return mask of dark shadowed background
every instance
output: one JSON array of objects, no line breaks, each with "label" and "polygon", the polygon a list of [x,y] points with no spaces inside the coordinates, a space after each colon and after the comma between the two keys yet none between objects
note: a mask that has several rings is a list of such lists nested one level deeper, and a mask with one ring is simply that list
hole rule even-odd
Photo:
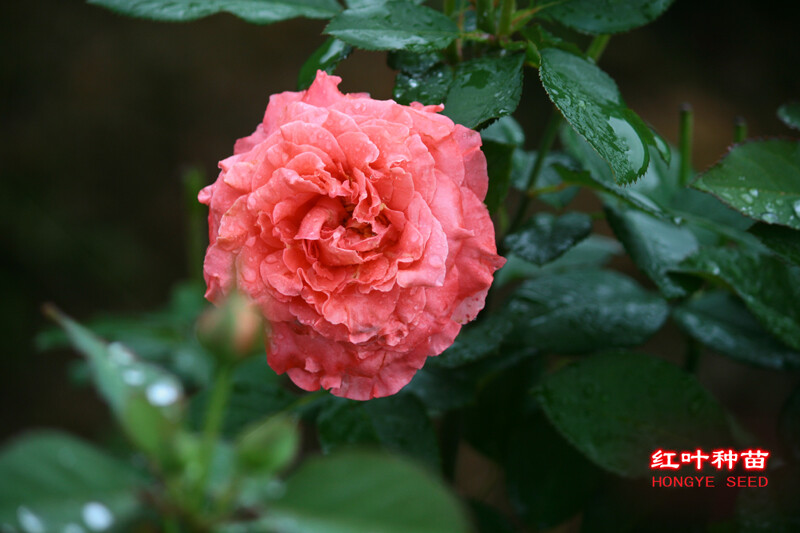
[{"label": "dark shadowed background", "polygon": [[[190,165],[205,171],[206,182],[216,178],[216,162],[231,153],[234,140],[250,133],[260,119],[270,94],[293,89],[301,63],[323,42],[324,22],[299,19],[264,27],[253,26],[226,14],[187,24],[170,24],[128,19],[78,1],[38,0],[31,2],[7,1],[0,3],[0,274],[3,283],[0,328],[3,350],[0,368],[0,442],[30,427],[55,426],[92,437],[102,427],[107,415],[91,390],[72,388],[67,378],[67,365],[75,356],[68,351],[40,353],[34,346],[34,335],[47,325],[39,308],[49,301],[81,320],[103,312],[128,312],[150,309],[163,303],[172,284],[187,275],[185,207],[181,176]],[[601,65],[616,79],[629,105],[673,143],[677,140],[679,104],[687,101],[695,108],[695,166],[702,170],[720,157],[731,140],[735,116],[746,118],[751,136],[792,135],[774,116],[778,105],[800,97],[800,9],[777,1],[743,2],[678,0],[665,16],[644,29],[613,37]],[[771,442],[774,416],[796,380],[735,364],[712,355],[703,360],[699,377],[766,442]],[[390,98],[394,76],[381,53],[357,52],[339,67],[343,91],[370,92],[374,98]],[[529,71],[522,105],[516,116],[534,141],[542,125],[546,103],[534,72]],[[679,350],[668,328],[648,345],[666,356]]]}]

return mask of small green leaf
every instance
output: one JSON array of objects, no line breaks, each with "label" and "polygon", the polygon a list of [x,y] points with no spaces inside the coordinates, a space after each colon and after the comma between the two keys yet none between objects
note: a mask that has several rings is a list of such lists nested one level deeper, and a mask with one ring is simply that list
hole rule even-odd
[{"label": "small green leaf", "polygon": [[447,96],[444,113],[456,122],[470,128],[476,128],[490,120],[510,114],[516,109],[520,99],[522,87],[522,69],[524,54],[513,54],[499,57],[483,57],[460,63],[456,69],[453,82]]},{"label": "small green leaf", "polygon": [[724,292],[712,292],[690,300],[673,309],[673,318],[687,333],[711,349],[737,360],[762,367],[777,369],[800,369],[800,354],[777,341],[765,330],[739,300]]},{"label": "small green leaf", "polygon": [[650,475],[651,454],[658,449],[694,449],[698,447],[720,447],[732,444],[726,414],[722,408],[694,377],[663,360],[641,354],[621,352],[591,356],[561,369],[543,379],[537,396],[547,417],[568,441],[598,466],[627,478]]},{"label": "small green leaf", "polygon": [[398,50],[421,51],[443,49],[458,36],[458,27],[452,20],[436,10],[404,1],[392,1],[353,9],[347,9],[332,19],[324,32],[354,46],[369,50]]},{"label": "small green leaf", "polygon": [[438,105],[444,102],[453,79],[453,69],[449,65],[439,64],[422,73],[411,73],[401,72],[397,75],[393,92],[394,99],[400,104],[407,105],[415,101],[427,105]]},{"label": "small green leaf", "polygon": [[706,277],[722,283],[738,294],[750,310],[770,332],[795,350],[800,350],[800,272],[800,268],[787,265],[776,258],[728,248],[703,249],[683,262],[676,270]]},{"label": "small green leaf", "polygon": [[511,503],[524,520],[538,530],[546,530],[556,526],[580,511],[599,485],[600,471],[561,437],[541,413],[527,415],[514,428],[504,466],[507,474],[506,483]]},{"label": "small green leaf", "polygon": [[621,2],[613,0],[567,0],[563,2],[554,3],[542,11],[543,15],[556,20],[568,27],[589,34],[610,34],[624,32],[648,24],[657,18],[672,4],[673,0],[628,0]]},{"label": "small green leaf", "polygon": [[668,314],[668,308],[664,300],[654,294],[644,290],[631,279],[612,271],[586,270],[539,277],[527,281],[518,288],[511,304],[512,310],[520,316],[520,324],[531,345],[542,351],[561,353],[580,353],[641,344],[660,328]]},{"label": "small green leaf", "polygon": [[308,58],[301,68],[298,77],[298,90],[305,90],[312,84],[319,69],[329,74],[333,73],[340,62],[347,58],[353,50],[352,46],[337,39],[333,38],[329,38]]},{"label": "small green leaf", "polygon": [[756,236],[765,245],[774,252],[795,265],[800,265],[800,232],[786,227],[758,222],[747,231]]},{"label": "small green leaf", "polygon": [[287,480],[285,496],[270,505],[270,516],[263,521],[275,530],[288,533],[467,533],[470,529],[459,503],[437,479],[408,461],[378,453],[348,452],[327,457],[310,459]]},{"label": "small green leaf", "polygon": [[588,236],[592,229],[592,222],[591,217],[583,213],[572,212],[556,217],[547,213],[540,213],[533,217],[518,231],[505,237],[505,243],[511,252],[524,259],[540,266],[555,260]]},{"label": "small green leaf", "polygon": [[320,442],[323,452],[329,453],[345,446],[362,445],[379,445],[390,451],[404,454],[425,464],[435,471],[439,469],[439,453],[435,433],[423,406],[415,396],[408,394],[397,394],[392,396],[361,402],[343,399],[332,399],[320,414],[317,423]]},{"label": "small green leaf", "polygon": [[686,294],[685,289],[669,275],[668,271],[673,268],[687,257],[697,251],[699,245],[693,233],[687,228],[652,216],[644,212],[630,209],[618,209],[608,208],[606,211],[609,224],[628,252],[636,265],[656,283],[665,298],[676,298]]},{"label": "small green leaf", "polygon": [[606,264],[612,256],[622,253],[622,249],[617,240],[598,235],[591,235],[586,239],[580,242],[559,258],[552,262],[540,267],[524,260],[513,254],[507,255],[507,261],[503,268],[495,274],[494,286],[500,287],[511,281],[529,278],[576,269],[598,268]]},{"label": "small green leaf", "polygon": [[91,4],[95,4],[125,15],[161,21],[190,21],[223,12],[232,14],[248,22],[256,24],[266,24],[298,17],[317,18],[329,18],[337,14],[342,9],[335,0],[206,0],[201,2],[194,0],[87,0]]},{"label": "small green leaf", "polygon": [[99,531],[111,528],[118,529],[139,512],[142,506],[136,499],[137,490],[143,487],[143,479],[129,465],[107,455],[93,446],[66,434],[54,432],[40,432],[19,437],[7,444],[0,453],[0,524],[9,525],[13,531],[50,531],[79,530]]},{"label": "small green leaf", "polygon": [[486,156],[489,181],[489,187],[486,197],[484,201],[490,213],[494,213],[503,203],[508,193],[510,182],[512,163],[512,158],[515,148],[513,145],[497,143],[491,140],[483,140],[482,150]]},{"label": "small green leaf", "polygon": [[783,105],[777,110],[777,115],[780,120],[789,127],[800,131],[800,102],[792,102]]},{"label": "small green leaf", "polygon": [[700,177],[693,185],[696,188],[712,194],[735,209],[751,218],[772,224],[780,224],[800,230],[800,141],[771,139],[747,142],[734,146],[724,158]]},{"label": "small green leaf", "polygon": [[541,80],[550,98],[577,132],[581,134],[610,165],[617,183],[626,184],[633,183],[646,172],[650,161],[650,147],[658,148],[655,136],[647,126],[624,102],[614,81],[591,61],[556,48],[547,48],[541,51],[542,63],[540,70]]}]

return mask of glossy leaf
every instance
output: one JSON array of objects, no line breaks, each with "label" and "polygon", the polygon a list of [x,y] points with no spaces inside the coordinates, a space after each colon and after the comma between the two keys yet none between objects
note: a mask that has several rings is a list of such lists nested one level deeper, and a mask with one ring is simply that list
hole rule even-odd
[{"label": "glossy leaf", "polygon": [[498,119],[485,128],[480,133],[483,141],[491,141],[502,144],[510,145],[518,147],[523,145],[525,140],[525,135],[523,130],[519,123],[511,116],[507,115]]},{"label": "glossy leaf", "polygon": [[494,285],[500,287],[511,281],[578,269],[596,268],[605,265],[611,257],[622,252],[622,248],[616,240],[598,235],[591,235],[586,239],[580,242],[556,260],[539,267],[512,254],[507,255],[507,261],[503,268],[495,274]]},{"label": "glossy leaf", "polygon": [[800,265],[800,232],[786,227],[761,223],[757,223],[747,231],[755,236],[770,249],[777,254],[796,265]]},{"label": "glossy leaf", "polygon": [[332,399],[320,414],[317,422],[320,442],[323,452],[328,453],[346,446],[362,445],[378,445],[387,450],[404,454],[429,466],[434,471],[438,471],[439,463],[439,451],[433,427],[425,411],[424,407],[416,397],[409,394],[397,394],[392,396],[361,402],[343,399]]},{"label": "glossy leaf", "polygon": [[523,53],[497,57],[484,57],[463,62],[458,65],[446,99],[444,114],[459,123],[469,128],[476,128],[490,120],[510,114],[516,109],[520,99],[523,79],[522,75]]},{"label": "glossy leaf", "polygon": [[610,165],[617,183],[628,184],[634,182],[646,172],[650,161],[650,147],[658,148],[655,137],[647,126],[624,102],[614,81],[591,61],[556,48],[548,48],[541,51],[542,63],[540,70],[540,77],[549,97],[576,131],[581,134]]},{"label": "glossy leaf", "polygon": [[484,319],[464,327],[456,338],[455,342],[440,355],[428,360],[425,366],[445,368],[454,368],[474,362],[489,356],[496,352],[506,335],[510,332],[512,325],[507,313],[503,311],[498,311],[487,315]]},{"label": "glossy leaf", "polygon": [[546,377],[537,392],[537,397],[548,419],[568,441],[598,466],[625,477],[647,476],[652,473],[649,467],[652,453],[659,449],[694,449],[698,447],[720,447],[732,444],[726,414],[722,408],[694,377],[663,360],[641,354],[621,352],[591,356],[565,367]]},{"label": "glossy leaf", "polygon": [[534,216],[518,231],[505,237],[505,243],[509,250],[521,258],[540,266],[556,259],[589,235],[592,229],[592,221],[590,216],[579,212],[572,212],[556,217],[547,213],[541,213]]},{"label": "glossy leaf", "polygon": [[430,8],[403,1],[392,1],[374,5],[346,10],[333,18],[326,28],[325,33],[357,47],[369,50],[400,50],[419,51],[443,49],[458,36],[458,28],[452,20],[441,13]]},{"label": "glossy leaf", "polygon": [[311,85],[315,78],[318,70],[321,70],[331,75],[340,62],[348,57],[353,49],[349,44],[334,38],[329,38],[310,56],[302,66],[298,78],[298,90],[305,90]]},{"label": "glossy leaf", "polygon": [[696,188],[714,195],[735,209],[751,218],[772,224],[780,224],[800,230],[800,141],[771,139],[747,142],[734,146],[724,158],[700,177],[693,185]]},{"label": "glossy leaf", "polygon": [[690,335],[711,349],[737,360],[762,367],[777,369],[800,369],[800,353],[775,340],[752,315],[739,300],[725,292],[711,292],[681,304],[673,310],[673,319]]},{"label": "glossy leaf", "polygon": [[[536,182],[533,185],[535,189],[564,187],[563,190],[538,194],[537,199],[558,209],[562,209],[569,204],[579,191],[578,187],[566,187],[556,169],[556,165],[575,170],[579,170],[578,163],[571,157],[563,153],[550,151],[546,156]],[[525,191],[531,174],[534,168],[537,155],[535,151],[524,151],[519,149],[514,152],[512,160],[512,185],[520,191]]]},{"label": "glossy leaf", "polygon": [[699,275],[722,283],[736,292],[750,310],[770,332],[795,350],[800,350],[800,272],[800,268],[787,265],[774,257],[750,253],[736,249],[722,248],[704,249],[687,259],[678,267],[680,271]]},{"label": "glossy leaf", "polygon": [[120,527],[141,509],[135,493],[143,486],[143,479],[130,466],[108,455],[89,444],[66,434],[48,431],[24,435],[8,443],[0,453],[0,524],[8,524],[14,530],[30,532],[86,530],[97,531]]},{"label": "glossy leaf", "polygon": [[653,280],[666,298],[673,298],[685,295],[685,288],[671,277],[668,272],[687,257],[697,251],[698,243],[693,233],[687,228],[634,209],[616,209],[610,208],[606,211],[609,224],[626,249],[637,266]]},{"label": "glossy leaf", "polygon": [[600,473],[598,469],[558,434],[541,412],[536,412],[525,417],[515,426],[504,466],[507,474],[506,483],[511,503],[524,520],[538,530],[544,530],[552,528],[579,512],[600,484]]},{"label": "glossy leaf", "polygon": [[624,32],[648,24],[657,18],[672,4],[673,0],[626,0],[622,2],[614,0],[568,0],[556,3],[542,11],[543,15],[556,20],[568,27],[588,34],[610,34]]},{"label": "glossy leaf", "polygon": [[569,272],[531,279],[522,284],[515,294],[511,307],[521,318],[520,325],[531,345],[542,351],[560,353],[580,353],[641,344],[660,328],[667,316],[668,310],[666,303],[658,296],[642,289],[633,280],[615,272],[595,270]]},{"label": "glossy leaf", "polygon": [[777,115],[780,120],[789,127],[800,131],[800,102],[793,102],[782,105],[777,111]]},{"label": "glossy leaf", "polygon": [[163,21],[190,21],[223,12],[232,14],[248,22],[258,24],[267,24],[297,17],[318,18],[329,18],[337,14],[342,9],[335,0],[207,0],[203,1],[189,0],[88,0],[90,4],[99,5],[125,15]]},{"label": "glossy leaf", "polygon": [[349,452],[327,457],[310,459],[287,480],[285,496],[270,505],[270,517],[265,520],[273,529],[289,533],[467,533],[470,529],[458,502],[436,478],[406,460],[377,453]]},{"label": "glossy leaf", "polygon": [[424,72],[420,73],[411,73],[401,72],[397,75],[393,92],[393,97],[399,104],[408,105],[413,102],[419,102],[425,105],[438,105],[444,102],[453,79],[453,69],[449,65],[439,64]]}]

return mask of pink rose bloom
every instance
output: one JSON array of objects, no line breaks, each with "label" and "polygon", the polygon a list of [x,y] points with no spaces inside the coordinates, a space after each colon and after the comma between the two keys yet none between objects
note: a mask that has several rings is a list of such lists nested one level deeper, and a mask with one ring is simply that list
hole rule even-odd
[{"label": "pink rose bloom", "polygon": [[204,265],[208,300],[218,303],[235,290],[241,291],[259,306],[272,329],[267,348],[269,365],[278,373],[285,373],[304,390],[330,389],[334,395],[361,400],[391,395],[407,384],[429,356],[438,355],[453,343],[462,325],[474,319],[482,308],[495,271],[506,261],[496,254],[494,228],[483,202],[489,182],[479,134],[438,113],[444,106],[400,105],[392,101],[373,100],[366,94],[343,94],[337,89],[340,79],[320,71],[309,90],[271,95],[263,121],[250,136],[237,140],[232,156],[220,162],[221,173],[215,183],[201,190],[198,200],[210,206],[210,242]]}]

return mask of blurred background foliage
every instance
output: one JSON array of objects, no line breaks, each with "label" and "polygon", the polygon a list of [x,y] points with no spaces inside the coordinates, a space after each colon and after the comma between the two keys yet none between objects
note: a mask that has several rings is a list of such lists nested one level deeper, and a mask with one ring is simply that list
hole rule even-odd
[{"label": "blurred background foliage", "polygon": [[[263,114],[269,94],[293,89],[302,63],[323,41],[324,21],[297,19],[266,27],[253,26],[226,14],[178,25],[125,18],[76,0],[4,1],[0,7],[0,175],[0,277],[4,282],[1,325],[5,351],[0,364],[0,442],[30,427],[53,426],[95,439],[104,434],[109,415],[92,389],[70,387],[68,367],[78,356],[68,350],[41,352],[33,338],[47,323],[40,306],[51,301],[80,320],[98,316],[98,312],[133,313],[163,306],[173,285],[187,276],[187,205],[182,180],[188,168],[198,168],[208,183],[216,176],[216,162],[230,154],[234,140],[250,133]],[[616,80],[629,106],[673,144],[677,140],[679,104],[690,101],[695,110],[694,166],[701,171],[718,159],[731,141],[735,116],[746,118],[750,137],[791,133],[774,116],[777,106],[800,95],[800,68],[800,48],[795,31],[800,8],[773,0],[751,3],[678,1],[658,21],[639,30],[614,37],[603,59],[603,68]],[[775,419],[795,377],[747,367],[710,354],[699,368],[699,378],[766,447],[775,442]],[[395,74],[387,67],[385,53],[357,51],[337,68],[343,91],[369,91],[374,98],[390,98]],[[533,138],[541,131],[549,104],[538,82],[530,79],[515,116]],[[677,361],[684,352],[676,327],[670,325],[647,344],[649,351]],[[581,210],[600,210],[600,203],[589,195],[578,199]],[[614,266],[649,284],[623,257]],[[481,481],[463,480],[465,490]]]}]

